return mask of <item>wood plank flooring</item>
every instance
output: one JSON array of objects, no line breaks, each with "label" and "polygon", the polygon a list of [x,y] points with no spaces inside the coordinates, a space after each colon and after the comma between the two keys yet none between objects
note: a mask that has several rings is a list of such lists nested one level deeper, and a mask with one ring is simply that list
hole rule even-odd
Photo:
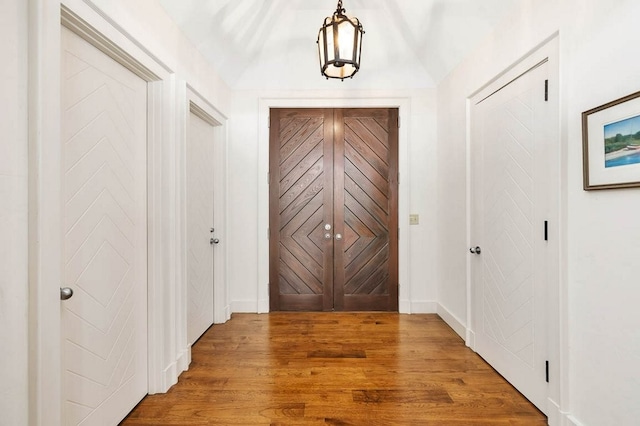
[{"label": "wood plank flooring", "polygon": [[147,396],[121,424],[127,425],[431,425],[547,425],[546,418],[481,358],[464,346],[464,342],[436,315],[407,315],[384,313],[272,313],[268,314],[235,314],[228,323],[211,327],[192,348],[192,364],[167,394]]}]

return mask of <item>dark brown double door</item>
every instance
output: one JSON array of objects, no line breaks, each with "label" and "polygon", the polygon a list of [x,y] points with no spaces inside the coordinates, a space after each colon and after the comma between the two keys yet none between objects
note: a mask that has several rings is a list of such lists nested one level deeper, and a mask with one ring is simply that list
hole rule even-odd
[{"label": "dark brown double door", "polygon": [[270,117],[270,311],[398,311],[398,109],[272,109]]}]

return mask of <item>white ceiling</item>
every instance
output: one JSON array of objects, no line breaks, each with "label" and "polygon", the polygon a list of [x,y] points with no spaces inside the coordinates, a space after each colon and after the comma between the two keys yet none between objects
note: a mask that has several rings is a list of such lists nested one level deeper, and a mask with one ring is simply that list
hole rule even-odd
[{"label": "white ceiling", "polygon": [[320,75],[316,41],[318,31],[324,19],[335,11],[337,0],[158,0],[191,41],[211,63],[228,85],[234,89],[289,89],[302,90],[331,88],[336,89],[409,89],[433,87],[465,57],[511,10],[519,0],[342,0],[347,16],[358,17],[364,28],[361,68],[351,81],[326,80]]}]

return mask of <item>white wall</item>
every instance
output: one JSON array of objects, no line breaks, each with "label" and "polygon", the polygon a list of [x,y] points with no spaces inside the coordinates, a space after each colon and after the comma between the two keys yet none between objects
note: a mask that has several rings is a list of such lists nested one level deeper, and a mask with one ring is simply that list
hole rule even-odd
[{"label": "white wall", "polygon": [[[357,99],[365,104],[368,100],[405,99],[410,113],[402,117],[402,126],[406,126],[406,151],[408,170],[401,170],[401,184],[407,183],[408,211],[420,215],[420,225],[408,227],[408,217],[400,217],[401,227],[409,239],[409,251],[400,260],[401,266],[406,265],[407,276],[400,283],[400,295],[401,309],[407,312],[436,312],[435,253],[436,218],[435,201],[435,150],[435,90],[426,90],[414,91],[283,91],[271,92],[243,91],[234,92],[230,125],[229,164],[229,209],[228,213],[229,237],[229,264],[228,275],[231,291],[232,311],[237,312],[254,312],[268,310],[266,279],[268,254],[260,250],[266,243],[267,225],[258,229],[258,220],[260,216],[266,217],[268,210],[267,178],[265,166],[268,156],[268,146],[259,146],[267,131],[266,117],[262,117],[260,110],[261,99],[277,100],[280,106],[291,100],[291,106],[300,106],[300,99],[309,100],[309,106],[325,105],[337,105],[345,101]],[[265,170],[264,176],[257,176],[261,169]]]},{"label": "white wall", "polygon": [[227,117],[230,104],[231,92],[229,88],[221,79],[211,65],[188,39],[170,18],[157,0],[86,0],[104,14],[140,45],[154,56],[172,72],[185,81]]},{"label": "white wall", "polygon": [[0,409],[3,424],[26,425],[28,417],[28,336],[27,319],[28,311],[27,190],[28,180],[27,171],[28,149],[27,110],[27,19],[27,2],[20,0],[3,1],[0,16],[0,54],[3,58],[0,70],[0,128],[3,132],[0,141],[0,234],[2,241],[0,245]]},{"label": "white wall", "polygon": [[602,0],[589,13],[589,18],[573,40],[570,49],[572,54],[566,70],[565,87],[569,152],[568,177],[568,244],[569,324],[571,406],[573,415],[585,425],[613,425],[636,424],[640,418],[640,314],[637,303],[640,298],[638,260],[640,256],[640,222],[632,223],[622,220],[626,214],[640,211],[640,188],[598,192],[582,192],[581,135],[579,116],[581,112],[640,90],[640,56],[628,53],[638,51],[640,34],[637,30],[640,3],[634,0],[609,2]]},{"label": "white wall", "polygon": [[569,366],[552,386],[567,414],[562,424],[605,425],[635,425],[640,415],[640,334],[637,329],[640,319],[637,301],[640,297],[637,262],[640,257],[640,225],[624,219],[640,210],[640,189],[586,192],[582,190],[582,155],[581,112],[640,90],[640,56],[636,55],[640,34],[637,30],[637,18],[640,14],[640,3],[633,0],[567,0],[563,1],[525,0],[519,11],[505,22],[483,46],[475,51],[438,86],[438,139],[449,141],[450,151],[440,150],[438,160],[438,245],[440,254],[438,265],[439,301],[462,322],[466,322],[466,279],[465,166],[464,162],[465,142],[466,98],[557,31],[560,38],[560,83],[561,103],[562,194],[563,233],[561,243],[563,252],[562,281],[560,294],[561,316],[568,323],[561,331],[566,339],[563,348]]}]

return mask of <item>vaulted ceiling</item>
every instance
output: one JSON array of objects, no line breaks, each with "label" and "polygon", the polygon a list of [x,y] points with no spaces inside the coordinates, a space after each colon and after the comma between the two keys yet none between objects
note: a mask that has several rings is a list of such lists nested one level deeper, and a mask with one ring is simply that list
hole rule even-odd
[{"label": "vaulted ceiling", "polygon": [[337,0],[159,0],[163,7],[191,41],[211,63],[228,85],[234,89],[314,90],[319,89],[410,89],[434,87],[445,76],[507,15],[519,0],[343,0],[346,15],[359,18],[365,30],[363,41],[361,71],[351,80],[325,80],[320,74],[316,41],[318,31],[325,17],[331,15],[336,8]]}]

